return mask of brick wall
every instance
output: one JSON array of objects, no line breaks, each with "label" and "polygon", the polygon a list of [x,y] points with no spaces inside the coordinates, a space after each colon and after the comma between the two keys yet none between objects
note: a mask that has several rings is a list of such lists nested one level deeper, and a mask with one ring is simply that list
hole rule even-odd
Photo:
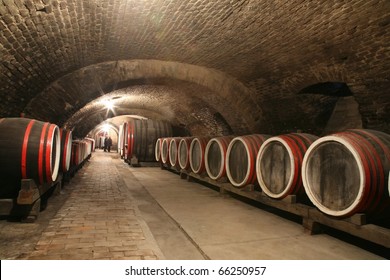
[{"label": "brick wall", "polygon": [[[88,104],[103,94],[116,90],[135,92],[144,91],[145,95],[158,96],[155,105],[145,108],[125,104],[122,112],[135,111],[144,115],[170,119],[177,124],[183,124],[195,133],[238,134],[261,132],[276,134],[283,132],[302,130],[319,134],[323,132],[337,101],[337,97],[297,94],[302,89],[313,84],[330,81],[347,83],[358,103],[364,127],[390,132],[389,120],[390,116],[390,51],[390,4],[388,0],[317,1],[225,0],[212,1],[152,0],[148,1],[118,0],[107,1],[101,0],[1,0],[0,5],[0,117],[18,116],[23,112],[30,116],[64,125],[81,125],[82,120],[89,119],[89,125],[83,125],[82,133],[98,123],[101,117],[97,112],[91,113]],[[157,104],[179,95],[181,99],[170,108],[169,115],[161,113]],[[141,65],[133,71],[134,61]],[[77,115],[80,122],[73,122]]]}]

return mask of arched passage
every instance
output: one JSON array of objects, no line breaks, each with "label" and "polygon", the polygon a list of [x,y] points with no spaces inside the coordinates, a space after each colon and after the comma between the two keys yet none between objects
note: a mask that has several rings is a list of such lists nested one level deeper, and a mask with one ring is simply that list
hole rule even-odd
[{"label": "arched passage", "polygon": [[[124,60],[100,63],[80,69],[62,77],[50,85],[40,94],[29,103],[25,110],[25,114],[38,118],[61,119],[62,124],[66,123],[71,117],[90,102],[111,91],[122,90],[124,94],[141,92],[160,103],[164,103],[166,96],[179,95],[182,101],[172,102],[178,108],[177,112],[173,108],[170,112],[176,112],[175,117],[188,114],[189,110],[193,114],[204,115],[201,109],[209,107],[212,114],[217,113],[223,117],[236,134],[252,132],[256,127],[256,123],[261,121],[261,110],[252,99],[250,90],[235,78],[220,71],[200,66],[168,61],[150,60]],[[188,110],[180,111],[181,106],[188,106]],[[37,106],[45,108],[39,111],[34,110]],[[236,111],[238,106],[240,114],[230,114]],[[165,115],[169,118],[169,112],[165,112]],[[138,109],[136,105],[130,109]],[[259,109],[253,113],[254,107]],[[161,111],[156,106],[155,111]],[[61,111],[61,116],[57,113]]]}]

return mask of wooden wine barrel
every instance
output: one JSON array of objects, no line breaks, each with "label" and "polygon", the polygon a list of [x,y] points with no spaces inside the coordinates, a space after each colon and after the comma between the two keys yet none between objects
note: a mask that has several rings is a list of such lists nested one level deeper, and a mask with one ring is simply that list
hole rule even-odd
[{"label": "wooden wine barrel", "polygon": [[181,169],[180,168],[178,160],[178,147],[180,142],[182,138],[178,137],[173,137],[175,138],[171,138],[169,145],[169,161],[171,166],[177,169]]},{"label": "wooden wine barrel", "polygon": [[216,180],[226,176],[226,166],[225,162],[228,146],[234,137],[232,136],[224,136],[220,137],[212,138],[208,143],[205,150],[205,163],[206,171],[208,175],[211,179]]},{"label": "wooden wine barrel", "polygon": [[94,139],[87,138],[85,138],[81,140],[73,140],[72,143],[72,149],[71,166],[73,167],[77,167],[80,165],[91,156],[93,149],[94,145],[94,141],[90,141]]},{"label": "wooden wine barrel", "polygon": [[57,179],[60,162],[60,147],[61,149],[60,132],[58,126],[49,123],[31,119],[23,118],[5,118],[0,120],[0,198],[9,198],[16,197],[20,189],[21,179],[34,179],[37,184],[52,183]]},{"label": "wooden wine barrel", "polygon": [[204,172],[205,170],[205,149],[210,138],[208,137],[195,137],[191,142],[189,153],[189,158],[191,170],[196,174],[200,174]]},{"label": "wooden wine barrel", "polygon": [[124,139],[123,130],[123,125],[122,123],[119,127],[118,136],[118,152],[121,157],[123,156],[123,137]]},{"label": "wooden wine barrel", "polygon": [[72,141],[72,131],[70,130],[60,129],[61,146],[60,159],[60,166],[59,170],[62,172],[66,172],[69,171],[71,159]]},{"label": "wooden wine barrel", "polygon": [[302,168],[302,177],[305,190],[310,200],[322,212],[335,217],[347,217],[359,212],[378,215],[389,209],[390,199],[386,192],[386,183],[388,179],[390,167],[390,135],[378,131],[359,129],[354,129],[320,138],[311,145],[304,157]]},{"label": "wooden wine barrel", "polygon": [[89,141],[91,145],[90,148],[90,153],[87,155],[91,155],[93,151],[94,153],[95,149],[95,139],[87,137],[83,139],[86,141]]},{"label": "wooden wine barrel", "polygon": [[304,155],[309,147],[318,137],[313,135],[301,133],[293,133],[269,138],[262,145],[258,153],[256,163],[256,173],[259,184],[264,193],[270,197],[277,199],[282,199],[289,195],[304,195],[304,189],[301,176],[301,168]]},{"label": "wooden wine barrel", "polygon": [[226,172],[231,184],[236,187],[243,187],[250,184],[254,184],[257,182],[256,177],[256,170],[255,170],[257,154],[260,148],[264,141],[270,137],[269,135],[254,134],[234,138],[230,143],[228,147],[226,158]]},{"label": "wooden wine barrel", "polygon": [[158,138],[155,145],[155,157],[156,161],[160,162],[161,160],[161,147],[163,139],[164,138]]},{"label": "wooden wine barrel", "polygon": [[181,169],[189,171],[190,169],[190,162],[189,157],[190,147],[191,143],[194,138],[195,137],[185,137],[180,140],[178,148],[178,157],[179,165]]},{"label": "wooden wine barrel", "polygon": [[93,154],[91,153],[95,151],[95,140],[91,138],[85,138],[82,140],[86,142],[86,149],[84,154],[84,158],[82,159],[85,159]]},{"label": "wooden wine barrel", "polygon": [[79,140],[73,140],[72,143],[71,164],[71,168],[72,168],[76,167],[80,165],[82,161],[82,157],[81,150],[83,148],[79,147],[82,145]]},{"label": "wooden wine barrel", "polygon": [[167,137],[172,137],[172,127],[167,122],[161,121],[157,121],[146,119],[131,119],[133,120],[126,121],[123,125],[124,135],[123,144],[124,154],[124,158],[126,161],[130,161],[132,157],[136,157],[139,162],[151,162],[155,161],[155,145],[158,138]]},{"label": "wooden wine barrel", "polygon": [[161,159],[162,163],[166,164],[169,163],[169,148],[170,142],[172,138],[168,137],[169,138],[164,138],[161,145]]}]

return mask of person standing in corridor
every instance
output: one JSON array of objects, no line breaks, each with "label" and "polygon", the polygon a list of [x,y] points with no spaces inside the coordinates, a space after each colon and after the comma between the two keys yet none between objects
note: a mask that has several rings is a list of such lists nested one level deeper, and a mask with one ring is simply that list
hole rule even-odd
[{"label": "person standing in corridor", "polygon": [[106,152],[108,147],[108,137],[107,135],[104,139],[104,152]]},{"label": "person standing in corridor", "polygon": [[109,136],[107,140],[107,149],[109,153],[112,145],[112,140],[110,136]]}]

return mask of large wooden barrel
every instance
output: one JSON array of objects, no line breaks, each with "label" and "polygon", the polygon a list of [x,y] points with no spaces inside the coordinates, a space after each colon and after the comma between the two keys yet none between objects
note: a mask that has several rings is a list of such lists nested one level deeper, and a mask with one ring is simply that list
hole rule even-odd
[{"label": "large wooden barrel", "polygon": [[177,169],[181,169],[180,168],[178,160],[178,147],[180,142],[182,138],[178,137],[173,137],[175,138],[171,138],[169,145],[169,161],[171,166]]},{"label": "large wooden barrel", "polygon": [[72,141],[72,131],[70,130],[60,129],[61,146],[60,159],[60,166],[59,170],[62,172],[66,172],[69,171],[71,159]]},{"label": "large wooden barrel", "polygon": [[156,140],[155,149],[155,157],[156,161],[161,161],[161,149],[163,138],[159,138]]},{"label": "large wooden barrel", "polygon": [[83,138],[85,139],[77,140],[73,140],[72,143],[72,147],[71,166],[73,167],[77,167],[83,163],[84,161],[90,157],[93,151],[94,145],[94,141],[90,141],[94,139],[87,138]]},{"label": "large wooden barrel", "polygon": [[89,147],[90,149],[90,153],[88,154],[93,154],[91,153],[95,151],[95,139],[87,137],[85,138],[84,139],[84,140],[89,142],[90,143],[90,147]]},{"label": "large wooden barrel", "polygon": [[91,153],[95,151],[95,140],[92,138],[84,138],[83,140],[87,142],[86,146],[87,144],[86,157],[87,157],[93,154]]},{"label": "large wooden barrel", "polygon": [[52,183],[57,179],[60,162],[60,148],[61,150],[60,132],[58,126],[49,123],[31,119],[23,118],[5,118],[0,120],[0,198],[16,197],[20,189],[21,179],[34,179],[37,184]]},{"label": "large wooden barrel", "polygon": [[73,140],[72,143],[71,164],[71,168],[78,167],[82,162],[82,151],[81,153],[82,148],[81,147],[82,145],[79,140]]},{"label": "large wooden barrel", "polygon": [[270,197],[277,199],[282,199],[289,195],[300,195],[304,194],[304,190],[301,175],[301,168],[304,155],[309,147],[318,137],[313,135],[301,133],[293,133],[272,137],[266,140],[261,147],[258,153],[256,163],[256,173],[258,182],[264,193]]},{"label": "large wooden barrel", "polygon": [[118,138],[118,145],[117,149],[120,156],[122,157],[123,155],[123,137],[124,139],[123,130],[123,124],[121,124],[119,125]]},{"label": "large wooden barrel", "polygon": [[126,161],[130,161],[132,157],[136,157],[139,162],[149,162],[156,161],[155,154],[155,147],[157,139],[159,138],[172,136],[172,127],[167,122],[161,121],[157,121],[146,119],[131,119],[133,120],[126,121],[123,125],[123,129],[124,135],[123,142],[124,158]]},{"label": "large wooden barrel", "polygon": [[228,146],[234,137],[232,136],[224,136],[220,137],[212,138],[208,143],[205,150],[205,163],[206,171],[208,175],[211,179],[216,180],[226,176],[226,166],[225,162]]},{"label": "large wooden barrel", "polygon": [[161,149],[161,159],[162,163],[167,164],[169,164],[169,150],[170,142],[172,138],[168,137],[162,140]]},{"label": "large wooden barrel", "polygon": [[191,170],[196,174],[201,174],[201,173],[205,172],[205,149],[210,138],[208,137],[195,137],[191,142],[189,153],[189,158]]},{"label": "large wooden barrel", "polygon": [[236,187],[243,187],[247,185],[257,183],[255,165],[256,167],[256,160],[257,154],[261,146],[270,136],[267,135],[257,134],[236,137],[231,141],[228,147],[226,158],[226,172],[231,184]]},{"label": "large wooden barrel", "polygon": [[390,135],[378,131],[359,129],[361,130],[349,130],[320,138],[311,145],[304,157],[302,169],[303,184],[308,197],[319,210],[334,217],[347,217],[359,212],[376,215],[388,209],[390,198],[386,194],[386,190],[390,167]]},{"label": "large wooden barrel", "polygon": [[190,147],[191,143],[194,138],[195,137],[185,137],[180,140],[178,148],[178,157],[179,165],[181,169],[189,171],[191,169],[190,166],[190,162],[189,157]]}]

